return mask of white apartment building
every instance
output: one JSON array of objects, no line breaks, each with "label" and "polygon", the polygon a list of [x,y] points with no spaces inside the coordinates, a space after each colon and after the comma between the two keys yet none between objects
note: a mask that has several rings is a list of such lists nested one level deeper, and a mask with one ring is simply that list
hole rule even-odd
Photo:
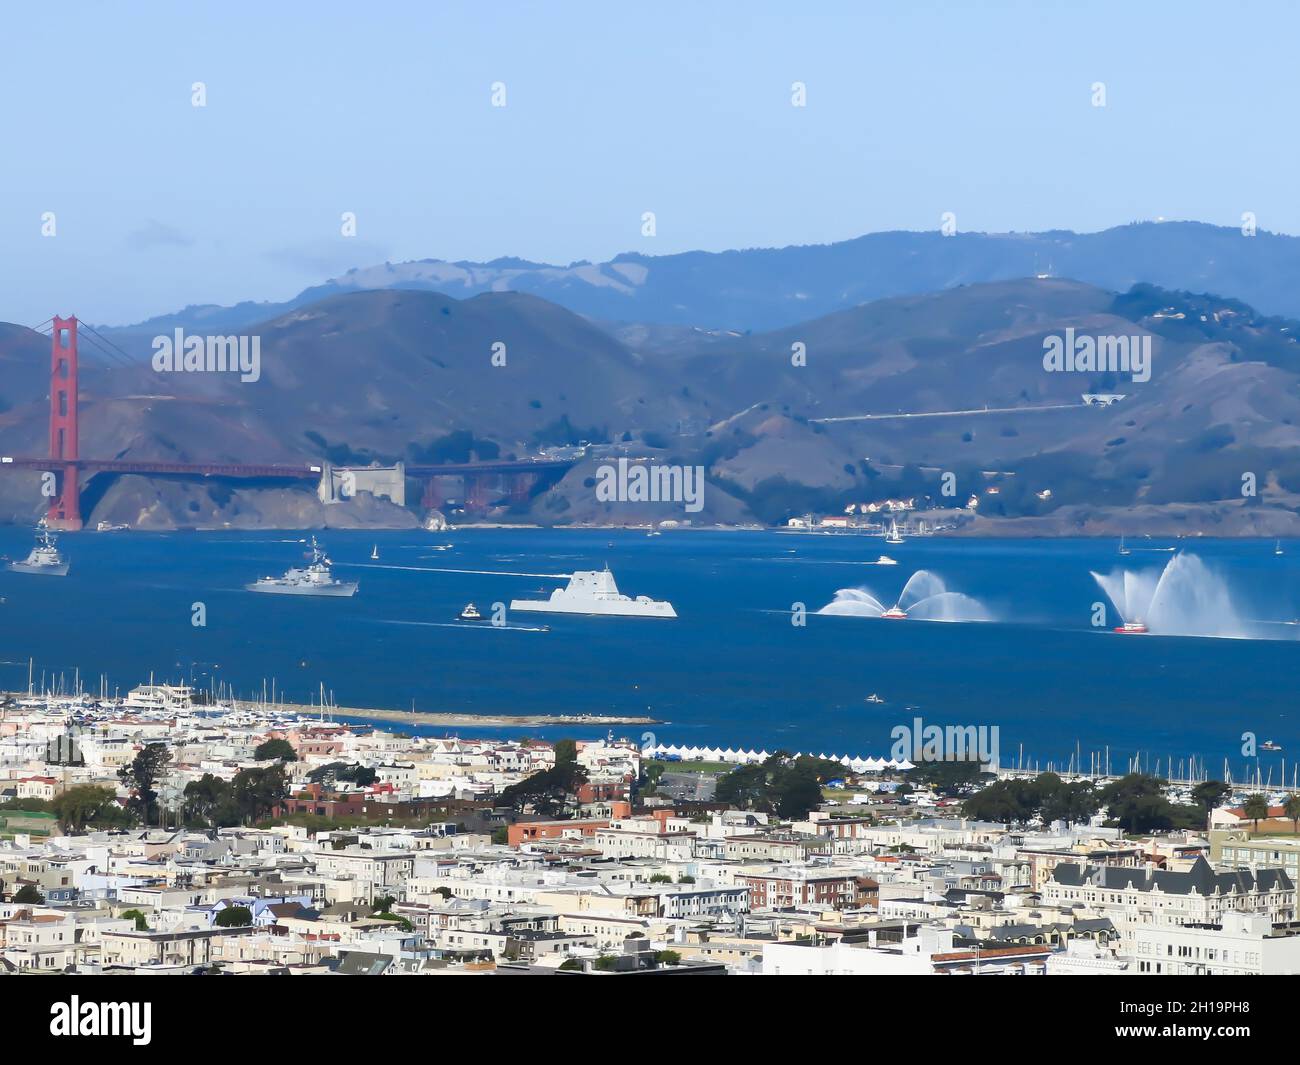
[{"label": "white apartment building", "polygon": [[1135,930],[1145,926],[1219,925],[1228,913],[1257,914],[1273,925],[1296,920],[1296,888],[1290,878],[1280,869],[1216,871],[1200,856],[1187,871],[1085,865],[1061,862],[1043,886],[1043,904],[1064,909],[1081,908],[1098,916],[1108,917],[1120,934],[1126,953],[1133,947]]},{"label": "white apartment building", "polygon": [[1267,916],[1226,911],[1217,925],[1143,926],[1135,929],[1133,935],[1133,955],[1136,971],[1143,975],[1300,975],[1300,935],[1277,932]]}]

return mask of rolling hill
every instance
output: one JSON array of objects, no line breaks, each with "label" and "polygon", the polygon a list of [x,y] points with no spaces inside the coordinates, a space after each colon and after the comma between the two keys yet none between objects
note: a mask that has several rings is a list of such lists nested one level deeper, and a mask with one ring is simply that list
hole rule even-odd
[{"label": "rolling hill", "polygon": [[[157,374],[146,364],[129,369],[92,367],[83,389],[83,455],[181,460],[387,462],[531,455],[544,446],[590,441],[599,447],[512,520],[617,523],[682,516],[680,506],[601,504],[592,489],[597,466],[620,454],[707,467],[709,486],[698,522],[781,521],[794,514],[901,495],[913,496],[965,530],[1043,534],[1141,532],[1281,535],[1300,530],[1300,356],[1297,323],[1259,314],[1243,302],[1139,285],[1119,294],[1073,280],[1024,278],[875,301],[753,335],[649,324],[607,327],[530,294],[495,291],[460,300],[434,292],[380,289],[334,295],[272,317],[247,330],[261,338],[261,380],[244,384],[231,374]],[[382,502],[323,509],[305,489],[271,485],[220,486],[123,478],[94,490],[95,517],[149,525],[404,524],[416,516]],[[39,454],[44,445],[47,340],[17,327],[0,327],[0,367],[5,368],[0,449]],[[1102,370],[1047,372],[1043,344],[1068,333],[1092,337],[1132,337],[1153,351],[1149,381]],[[26,522],[41,504],[20,474],[0,478],[0,517]],[[1122,394],[1112,406],[1086,406],[1084,393]]]}]

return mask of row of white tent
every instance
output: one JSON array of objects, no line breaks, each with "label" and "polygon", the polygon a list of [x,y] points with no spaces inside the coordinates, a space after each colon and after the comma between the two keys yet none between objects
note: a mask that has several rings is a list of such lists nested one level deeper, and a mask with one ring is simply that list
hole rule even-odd
[{"label": "row of white tent", "polygon": [[[767,751],[738,751],[730,748],[724,749],[657,744],[643,751],[649,757],[664,759],[679,759],[683,761],[704,761],[740,764],[749,764],[763,762],[771,756]],[[838,762],[851,771],[859,773],[889,770],[907,771],[916,767],[908,760],[900,760],[819,754],[814,756],[822,760]],[[794,757],[802,757],[801,752]]]}]

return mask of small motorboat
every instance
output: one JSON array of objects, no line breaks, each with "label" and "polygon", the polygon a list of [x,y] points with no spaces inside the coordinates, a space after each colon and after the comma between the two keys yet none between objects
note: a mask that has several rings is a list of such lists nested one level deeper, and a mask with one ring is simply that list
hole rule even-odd
[{"label": "small motorboat", "polygon": [[1145,634],[1149,631],[1146,625],[1139,620],[1128,622],[1124,622],[1122,625],[1115,627],[1114,632],[1124,634]]},{"label": "small motorboat", "polygon": [[464,608],[458,616],[458,620],[465,622],[478,622],[484,620],[484,616],[478,611],[474,603],[471,602]]},{"label": "small motorboat", "polygon": [[1266,740],[1260,745],[1262,750],[1273,752],[1281,751],[1283,748],[1281,745],[1276,743],[1271,740]]},{"label": "small motorboat", "polygon": [[875,562],[870,564],[881,566],[887,566],[898,565],[897,561],[886,555],[881,555]]},{"label": "small motorboat", "polygon": [[865,702],[872,704],[882,704],[886,701],[877,693],[873,693],[865,698]]}]

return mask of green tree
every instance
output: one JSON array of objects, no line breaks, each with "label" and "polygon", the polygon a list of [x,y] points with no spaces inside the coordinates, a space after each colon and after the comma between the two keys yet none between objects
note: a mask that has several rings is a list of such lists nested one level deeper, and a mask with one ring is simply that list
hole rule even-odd
[{"label": "green tree", "polygon": [[223,928],[244,927],[251,926],[253,919],[251,910],[244,906],[232,906],[222,909],[216,916],[214,922],[215,926]]},{"label": "green tree", "polygon": [[254,752],[254,760],[261,761],[276,759],[282,762],[293,762],[298,760],[296,751],[288,741],[282,738],[274,738],[265,741],[257,746]]},{"label": "green tree", "polygon": [[576,762],[577,758],[577,748],[576,741],[572,739],[561,739],[554,744],[555,764],[560,765]]},{"label": "green tree", "polygon": [[742,810],[766,809],[768,803],[767,782],[767,772],[763,764],[747,764],[740,766],[724,775],[716,782],[714,795],[716,800]]},{"label": "green tree", "polygon": [[33,885],[27,884],[21,887],[12,897],[12,902],[26,904],[40,904],[45,902],[45,897],[40,890]]},{"label": "green tree", "polygon": [[1198,828],[1204,825],[1204,815],[1199,807],[1174,804],[1165,797],[1164,792],[1167,782],[1151,774],[1131,773],[1105,786],[1098,794],[1101,803],[1107,810],[1111,821],[1130,834],[1181,828]]},{"label": "green tree", "polygon": [[1100,808],[1100,800],[1093,784],[1088,780],[1063,783],[1040,795],[1039,816],[1045,825],[1060,821],[1072,824],[1088,821]]},{"label": "green tree", "polygon": [[230,782],[206,772],[200,779],[186,784],[183,792],[182,815],[187,825],[214,828],[234,826],[240,824],[240,816],[234,802],[233,791]]},{"label": "green tree", "polygon": [[600,971],[613,971],[617,968],[618,958],[614,955],[601,955],[594,960],[594,968]]},{"label": "green tree", "polygon": [[952,797],[968,794],[983,780],[992,779],[992,774],[983,772],[980,764],[974,760],[955,759],[945,760],[924,761],[908,772],[908,778],[922,783],[940,795]]},{"label": "green tree", "polygon": [[122,827],[133,823],[133,816],[118,804],[113,789],[94,785],[78,785],[63,792],[52,801],[53,811],[68,834],[78,834],[90,826],[105,827]]},{"label": "green tree", "polygon": [[119,779],[131,794],[130,807],[138,813],[142,822],[147,826],[153,822],[158,812],[156,784],[164,773],[171,760],[171,753],[163,742],[147,744],[138,752],[130,764],[121,768],[118,773]]},{"label": "green tree", "polygon": [[760,764],[741,765],[721,777],[715,784],[715,799],[737,808],[773,812],[784,818],[798,820],[822,802],[822,783],[845,774],[844,768],[840,763],[807,756],[793,757],[787,752],[779,751]]},{"label": "green tree", "polygon": [[1261,794],[1256,793],[1249,796],[1243,805],[1243,813],[1253,821],[1255,835],[1259,830],[1259,820],[1268,818],[1269,810],[1267,799]]},{"label": "green tree", "polygon": [[237,773],[230,786],[234,805],[239,812],[241,823],[250,824],[268,815],[289,794],[283,763],[277,763],[269,767],[245,769]]},{"label": "green tree", "polygon": [[124,919],[129,919],[135,921],[135,930],[143,932],[149,930],[146,915],[141,911],[137,909],[130,909],[122,912],[119,916]]},{"label": "green tree", "polygon": [[805,818],[811,810],[820,805],[823,800],[821,785],[816,775],[808,770],[795,768],[780,774],[773,784],[773,799],[775,811],[783,818],[797,820]]},{"label": "green tree", "polygon": [[656,790],[666,768],[664,763],[656,761],[647,761],[642,765],[643,791],[647,794],[651,794]]},{"label": "green tree", "polygon": [[1223,782],[1216,780],[1208,780],[1196,785],[1192,791],[1193,801],[1204,810],[1207,821],[1212,812],[1230,793],[1230,788]]},{"label": "green tree", "polygon": [[1292,793],[1284,800],[1283,807],[1284,814],[1293,821],[1293,834],[1300,834],[1300,793]]},{"label": "green tree", "polygon": [[564,960],[558,967],[560,971],[583,971],[583,963],[577,958],[571,957]]},{"label": "green tree", "polygon": [[993,782],[965,800],[962,807],[964,816],[971,819],[1011,825],[1023,825],[1035,819],[1039,813],[1042,791],[1030,780],[1013,778]]},{"label": "green tree", "polygon": [[377,780],[377,772],[371,767],[341,762],[331,762],[308,773],[307,778],[309,782],[330,785],[336,782],[351,783],[363,788],[368,787]]},{"label": "green tree", "polygon": [[566,761],[551,768],[539,771],[520,782],[503,789],[501,796],[502,802],[520,811],[530,804],[537,813],[552,814],[564,809],[576,796],[577,789],[587,780],[586,770],[576,761]]},{"label": "green tree", "polygon": [[681,964],[681,956],[678,952],[671,950],[661,950],[655,952],[654,956],[657,963],[664,966],[675,966]]}]

